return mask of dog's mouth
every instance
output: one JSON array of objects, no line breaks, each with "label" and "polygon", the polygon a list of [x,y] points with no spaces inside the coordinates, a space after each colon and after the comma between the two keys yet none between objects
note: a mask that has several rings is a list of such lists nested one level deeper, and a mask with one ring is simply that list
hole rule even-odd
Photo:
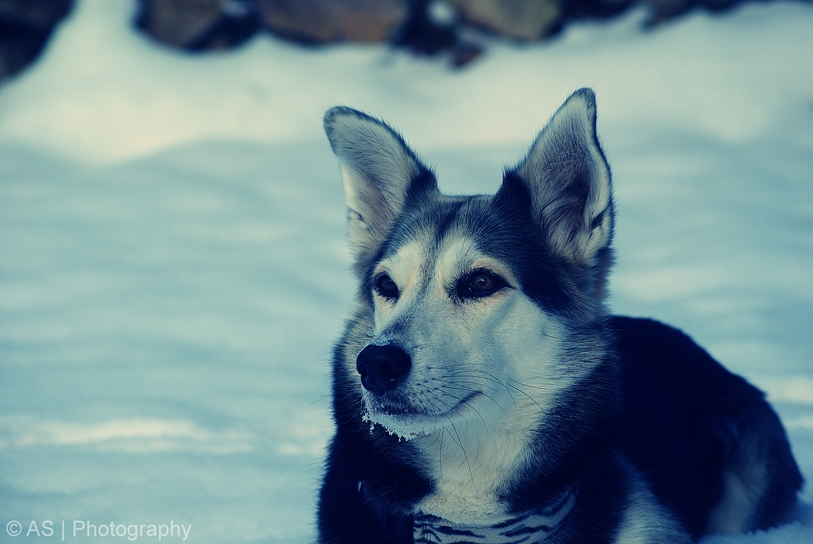
[{"label": "dog's mouth", "polygon": [[472,411],[471,402],[482,394],[475,391],[459,399],[454,399],[454,403],[429,395],[419,402],[406,401],[400,398],[377,398],[373,395],[365,395],[365,409],[364,420],[384,427],[387,431],[404,439],[408,439],[423,435],[430,434],[448,424],[465,417],[468,412]]}]

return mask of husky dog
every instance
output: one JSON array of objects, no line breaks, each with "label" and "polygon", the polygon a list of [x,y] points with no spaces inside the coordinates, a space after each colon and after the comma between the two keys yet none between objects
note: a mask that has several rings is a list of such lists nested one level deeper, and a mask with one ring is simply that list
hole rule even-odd
[{"label": "husky dog", "polygon": [[318,513],[319,541],[324,544],[405,543],[609,543],[640,544],[688,543],[704,534],[745,532],[793,521],[802,480],[780,421],[759,390],[726,370],[682,332],[655,321],[610,315],[605,303],[614,219],[610,170],[597,138],[595,96],[590,89],[579,89],[559,108],[518,165],[508,171],[495,195],[450,196],[439,193],[434,175],[389,125],[352,109],[337,106],[325,113],[324,128],[340,164],[348,209],[348,227],[359,281],[358,304],[334,353],[333,404],[336,432],[330,445]]}]

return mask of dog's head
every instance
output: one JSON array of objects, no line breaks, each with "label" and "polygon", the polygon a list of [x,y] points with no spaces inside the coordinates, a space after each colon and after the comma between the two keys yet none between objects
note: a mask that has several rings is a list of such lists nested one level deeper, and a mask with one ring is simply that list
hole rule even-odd
[{"label": "dog's head", "polygon": [[348,356],[347,370],[357,378],[369,419],[404,437],[431,433],[450,424],[456,431],[469,424],[501,422],[511,425],[511,413],[539,413],[560,388],[578,378],[583,369],[573,367],[572,357],[562,357],[565,336],[603,315],[606,277],[610,262],[613,215],[609,169],[596,137],[594,94],[583,88],[565,102],[534,141],[526,157],[506,174],[496,195],[450,196],[439,193],[435,176],[390,126],[353,109],[337,106],[326,113],[324,123],[330,143],[340,162],[348,210],[348,226],[360,288],[360,301],[367,311],[367,340]]}]

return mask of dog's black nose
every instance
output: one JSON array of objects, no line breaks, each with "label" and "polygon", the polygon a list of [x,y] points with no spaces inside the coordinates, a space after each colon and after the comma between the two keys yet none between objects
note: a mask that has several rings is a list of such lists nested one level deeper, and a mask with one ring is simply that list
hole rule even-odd
[{"label": "dog's black nose", "polygon": [[364,348],[357,357],[356,368],[361,377],[362,385],[368,390],[375,393],[381,393],[394,390],[406,377],[411,367],[411,358],[401,347],[391,344],[382,346],[370,345]]}]

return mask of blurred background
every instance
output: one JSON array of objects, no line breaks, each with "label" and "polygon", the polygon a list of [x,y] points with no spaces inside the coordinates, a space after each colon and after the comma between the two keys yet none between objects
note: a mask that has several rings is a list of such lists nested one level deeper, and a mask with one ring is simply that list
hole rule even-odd
[{"label": "blurred background", "polygon": [[[571,22],[614,18],[633,8],[642,7],[646,13],[643,26],[652,28],[696,9],[721,13],[741,4],[741,0],[133,0],[137,5],[132,24],[146,35],[166,46],[192,52],[230,49],[240,46],[257,35],[265,33],[304,45],[315,45],[341,42],[386,43],[423,55],[446,55],[455,67],[464,66],[482,53],[482,45],[471,34],[479,32],[519,41],[537,41],[553,38]],[[77,0],[1,0],[0,12],[0,78],[17,74],[37,58],[57,25],[71,12]]]},{"label": "blurred background", "polygon": [[[782,417],[806,479],[813,480],[813,5],[808,1],[650,0],[0,0],[0,543],[56,538],[78,542],[106,542],[113,536],[152,543],[166,527],[164,540],[202,543],[311,542],[325,446],[331,435],[329,370],[332,347],[356,294],[345,235],[343,198],[337,164],[321,130],[324,110],[345,103],[391,122],[436,172],[444,192],[493,193],[505,168],[520,159],[548,118],[573,90],[590,85],[598,95],[599,134],[613,170],[618,219],[611,303],[614,312],[659,318],[688,332],[720,361],[764,390]],[[755,535],[706,538],[710,544],[807,543],[813,541],[813,492],[806,488],[798,524]]]}]

